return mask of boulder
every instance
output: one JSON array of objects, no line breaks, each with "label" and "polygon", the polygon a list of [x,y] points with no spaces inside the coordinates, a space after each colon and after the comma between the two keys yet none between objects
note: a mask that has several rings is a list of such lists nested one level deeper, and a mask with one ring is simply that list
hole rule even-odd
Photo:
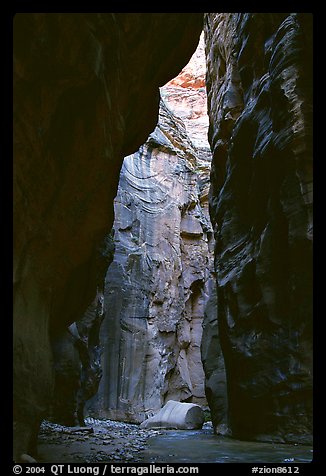
[{"label": "boulder", "polygon": [[196,404],[186,403],[169,400],[157,414],[149,418],[141,423],[140,427],[145,429],[152,428],[160,428],[184,430],[189,429],[201,429],[204,422],[204,413],[201,407]]}]

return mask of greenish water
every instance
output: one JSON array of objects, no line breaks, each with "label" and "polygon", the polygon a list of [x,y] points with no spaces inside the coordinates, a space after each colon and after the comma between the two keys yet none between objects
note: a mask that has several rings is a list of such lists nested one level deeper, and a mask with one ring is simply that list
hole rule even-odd
[{"label": "greenish water", "polygon": [[143,461],[149,463],[284,463],[301,463],[310,462],[313,456],[312,447],[299,445],[293,445],[239,441],[234,439],[217,436],[208,430],[194,431],[180,431],[168,430],[161,435],[151,438],[148,442],[147,448],[143,454]]}]

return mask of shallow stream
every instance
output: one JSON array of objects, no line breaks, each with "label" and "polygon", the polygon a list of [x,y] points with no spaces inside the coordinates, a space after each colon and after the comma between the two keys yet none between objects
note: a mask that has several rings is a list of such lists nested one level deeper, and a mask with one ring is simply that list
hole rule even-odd
[{"label": "shallow stream", "polygon": [[202,430],[200,431],[166,431],[162,434],[150,438],[147,443],[147,447],[142,454],[143,461],[156,463],[244,463],[298,463],[311,462],[313,455],[312,448],[308,446],[280,444],[251,442],[216,436],[210,430]]},{"label": "shallow stream", "polygon": [[98,463],[102,462],[127,463],[238,463],[299,463],[310,462],[313,456],[312,448],[308,446],[250,442],[233,439],[214,435],[211,424],[206,423],[204,429],[195,431],[191,430],[149,430],[141,429],[138,425],[91,418],[87,420],[87,427],[79,427],[71,428],[48,422],[43,422],[40,430],[38,449],[38,461],[54,463]]}]

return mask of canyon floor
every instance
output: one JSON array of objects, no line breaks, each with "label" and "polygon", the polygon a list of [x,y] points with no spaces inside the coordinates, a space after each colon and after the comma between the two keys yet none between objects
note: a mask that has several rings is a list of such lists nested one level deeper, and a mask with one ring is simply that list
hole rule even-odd
[{"label": "canyon floor", "polygon": [[86,420],[86,427],[67,427],[46,421],[43,422],[41,428],[39,436],[38,453],[38,461],[54,463],[60,462],[65,463],[84,463],[107,462],[138,462],[142,461],[140,454],[145,448],[146,441],[151,437],[160,434],[155,430],[141,430],[138,425],[108,420],[97,420],[90,418]]},{"label": "canyon floor", "polygon": [[61,463],[96,463],[100,462],[125,463],[237,463],[245,462],[252,463],[298,463],[311,462],[313,455],[312,447],[307,446],[249,442],[222,437],[214,435],[210,422],[204,424],[203,429],[198,431],[150,430],[141,430],[138,425],[106,420],[96,420],[91,418],[86,420],[86,427],[80,427],[70,428],[44,421],[39,435],[38,456],[38,462]]}]

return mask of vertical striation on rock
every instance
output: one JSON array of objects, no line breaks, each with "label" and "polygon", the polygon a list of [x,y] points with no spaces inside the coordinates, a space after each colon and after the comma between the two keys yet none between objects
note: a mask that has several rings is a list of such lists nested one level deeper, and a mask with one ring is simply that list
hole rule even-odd
[{"label": "vertical striation on rock", "polygon": [[204,309],[208,296],[208,282],[212,280],[213,248],[211,244],[212,231],[208,216],[207,196],[202,195],[197,169],[197,152],[190,141],[182,122],[161,102],[158,126],[138,152],[124,159],[115,206],[114,236],[115,240],[115,255],[106,277],[105,304],[106,310],[101,332],[103,374],[93,410],[98,414],[121,420],[140,422],[147,416],[158,410],[170,399],[206,404],[200,349]]},{"label": "vertical striation on rock", "polygon": [[113,222],[112,202],[115,196],[121,164],[124,156],[133,152],[143,143],[156,125],[159,101],[158,88],[179,72],[196,48],[202,26],[202,14],[146,13],[19,13],[14,18],[14,383],[14,458],[19,458],[20,454],[32,452],[39,425],[49,405],[54,381],[49,333],[63,333],[67,326],[79,319],[94,299],[99,282],[98,248]]},{"label": "vertical striation on rock", "polygon": [[[208,216],[208,198],[210,186],[211,152],[208,137],[209,118],[207,112],[206,73],[206,66],[204,32],[202,32],[198,46],[190,60],[177,77],[173,79],[160,89],[162,97],[171,110],[182,119],[188,134],[197,151],[197,172],[201,189],[201,200]],[[210,408],[213,409],[211,413],[214,427],[217,432],[225,432],[227,412],[227,401],[226,382],[224,360],[218,336],[216,288],[212,279],[208,285],[209,289],[207,302],[204,314],[202,344],[202,361],[205,372],[205,392]],[[212,237],[210,246],[214,246]]]},{"label": "vertical striation on rock", "polygon": [[[211,156],[207,138],[208,122],[205,99],[205,60],[202,37],[199,47],[188,64],[174,80],[161,88],[162,99],[157,127],[137,153],[125,158],[121,173],[118,192],[115,202],[115,256],[106,276],[105,317],[101,331],[103,376],[93,411],[111,418],[138,422],[157,411],[169,400],[186,401],[206,405],[201,349],[202,323],[210,285],[214,282],[212,230],[208,210],[209,177]],[[198,70],[193,67],[193,62],[202,67]]]},{"label": "vertical striation on rock", "polygon": [[[210,121],[209,138],[213,154],[211,175],[210,212],[215,234],[215,265],[217,284],[218,331],[225,360],[228,392],[229,424],[235,437],[249,439],[307,442],[311,440],[312,422],[312,175],[312,97],[311,71],[312,25],[311,14],[265,13],[205,13],[208,105]],[[216,387],[213,398],[216,414],[219,395]],[[208,364],[214,371],[214,360]]]},{"label": "vertical striation on rock", "polygon": [[[74,339],[65,331],[75,322],[79,337],[89,339],[94,315],[85,311],[102,285],[107,262],[99,249],[113,222],[113,206],[123,157],[136,151],[156,125],[159,102],[158,88],[179,72],[196,48],[202,26],[202,14],[34,13],[14,16],[14,452],[14,458],[34,452],[38,427],[51,401],[54,381],[50,335],[57,354],[56,371],[60,373],[60,361],[75,362]],[[312,160],[311,15],[303,13],[210,13],[205,15],[208,105],[210,120],[209,138],[213,152],[209,211],[214,225],[217,303],[212,296],[206,307],[202,353],[206,377],[206,389],[215,427],[225,420],[225,379],[220,347],[224,353],[227,376],[229,423],[235,437],[307,442],[311,431],[311,388],[312,328],[311,324]],[[209,155],[199,136],[188,139],[191,123],[203,128],[205,119],[193,101],[189,115],[183,105],[197,93],[203,98],[203,72],[195,79],[186,68],[169,86],[169,94],[160,90],[170,108],[177,107],[184,124],[162,106],[162,122],[134,157],[127,157],[121,178],[127,187],[133,187],[143,213],[140,217],[127,190],[114,205],[121,208],[121,221],[116,227],[119,260],[112,263],[106,280],[111,280],[102,338],[107,339],[103,373],[120,382],[112,394],[105,390],[101,393],[106,405],[129,412],[131,398],[147,400],[140,413],[169,398],[202,399],[202,376],[193,371],[199,359],[200,321],[209,289],[214,287],[202,253],[209,257],[213,241],[207,217]],[[108,356],[109,345],[116,354],[128,356],[118,364]],[[153,216],[160,231],[168,216],[170,224],[162,233],[151,226]],[[146,370],[159,365],[160,372],[154,375]],[[97,353],[96,338],[87,351]],[[141,270],[149,279],[146,285],[139,278]],[[111,317],[120,315],[123,307],[127,312],[120,321]],[[161,242],[160,256],[154,251]],[[172,201],[171,190],[179,194]],[[191,62],[197,71],[196,56]],[[152,394],[144,391],[145,382]]]}]

